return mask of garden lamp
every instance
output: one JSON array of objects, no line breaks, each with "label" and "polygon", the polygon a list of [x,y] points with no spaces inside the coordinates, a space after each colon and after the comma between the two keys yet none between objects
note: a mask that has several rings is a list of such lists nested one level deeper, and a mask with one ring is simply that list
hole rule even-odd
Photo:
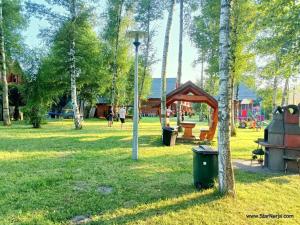
[{"label": "garden lamp", "polygon": [[136,30],[131,30],[133,31],[128,31],[126,36],[135,40],[134,41],[133,43],[135,47],[135,64],[134,83],[134,101],[133,120],[133,136],[132,155],[132,159],[137,161],[138,157],[138,129],[139,115],[138,88],[138,50],[141,43],[139,42],[140,38],[144,37],[146,33],[142,31]]}]

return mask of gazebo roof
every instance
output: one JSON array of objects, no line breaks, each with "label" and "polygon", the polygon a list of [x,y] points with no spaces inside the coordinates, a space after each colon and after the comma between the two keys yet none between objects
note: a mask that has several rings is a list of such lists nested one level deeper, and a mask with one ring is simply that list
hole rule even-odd
[{"label": "gazebo roof", "polygon": [[189,81],[167,94],[167,105],[171,104],[175,101],[198,102],[200,103],[201,102],[206,103],[212,107],[212,108],[217,109],[218,105],[218,103],[216,99],[212,96],[196,85],[193,82]]}]

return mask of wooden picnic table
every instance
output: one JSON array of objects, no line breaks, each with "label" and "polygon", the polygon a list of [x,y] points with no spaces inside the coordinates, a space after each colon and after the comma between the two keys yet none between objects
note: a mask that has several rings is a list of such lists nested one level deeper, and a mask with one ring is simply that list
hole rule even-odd
[{"label": "wooden picnic table", "polygon": [[192,133],[192,129],[195,127],[196,123],[194,122],[181,122],[181,126],[185,129],[184,130],[183,138],[190,139],[194,139],[195,137]]}]

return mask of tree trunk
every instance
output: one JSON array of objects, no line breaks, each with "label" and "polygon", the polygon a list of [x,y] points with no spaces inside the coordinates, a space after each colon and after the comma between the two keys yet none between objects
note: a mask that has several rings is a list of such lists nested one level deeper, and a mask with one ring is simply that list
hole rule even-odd
[{"label": "tree trunk", "polygon": [[144,62],[143,75],[142,73],[140,88],[138,100],[139,104],[139,109],[141,109],[141,98],[144,87],[144,85],[146,74],[148,67],[149,56],[150,42],[150,28],[151,10],[151,3],[149,0],[148,4],[147,15],[147,27],[146,34],[147,32],[146,41],[146,46]]},{"label": "tree trunk", "polygon": [[3,11],[2,7],[3,5],[2,0],[0,0],[0,36],[1,52],[0,56],[1,64],[1,74],[3,89],[2,99],[3,103],[3,124],[4,126],[8,126],[11,125],[9,110],[8,88],[7,78],[6,59],[5,48],[4,43],[4,39],[3,20],[3,16],[2,11]]},{"label": "tree trunk", "polygon": [[125,0],[122,0],[119,7],[118,18],[116,34],[115,51],[114,55],[113,72],[112,86],[111,99],[111,104],[115,112],[115,106],[116,88],[116,82],[118,75],[118,62],[117,58],[119,45],[119,36],[121,21],[122,12],[124,1]]},{"label": "tree trunk", "polygon": [[231,80],[230,83],[230,133],[231,137],[237,136],[236,135],[235,119],[234,100],[234,76],[232,73],[231,76],[232,76],[230,80]]},{"label": "tree trunk", "polygon": [[220,28],[219,47],[219,73],[220,77],[219,88],[219,100],[218,104],[219,108],[218,115],[219,122],[218,129],[218,134],[219,168],[219,191],[224,194],[229,194],[235,196],[235,190],[234,175],[231,161],[230,140],[229,126],[230,116],[230,90],[229,85],[230,79],[229,74],[230,36],[230,0],[221,0]]},{"label": "tree trunk", "polygon": [[238,2],[235,0],[231,0],[232,14],[233,12],[232,18],[233,16],[232,23],[232,30],[231,34],[232,34],[231,46],[230,55],[231,53],[230,59],[231,57],[230,66],[230,131],[231,137],[236,136],[235,120],[234,99],[234,88],[236,77],[236,50],[238,39],[237,41],[238,34],[237,36],[238,18],[238,12],[237,14],[236,10],[238,7]]},{"label": "tree trunk", "polygon": [[[179,47],[178,64],[177,80],[177,84],[178,88],[181,84],[182,72],[182,62],[183,46],[182,48],[183,36],[183,0],[180,0],[180,21],[179,38]],[[180,126],[181,124],[181,101],[178,101],[177,104],[177,126]]]},{"label": "tree trunk", "polygon": [[162,62],[161,81],[161,123],[162,127],[166,126],[166,71],[168,54],[169,44],[170,32],[172,23],[175,0],[170,0],[170,5],[168,18],[165,35],[164,45]]},{"label": "tree trunk", "polygon": [[236,88],[235,98],[237,102],[236,103],[236,111],[233,113],[235,113],[235,117],[238,118],[239,116],[239,109],[240,105],[239,96],[239,83],[237,83]]},{"label": "tree trunk", "polygon": [[201,75],[200,86],[203,90],[204,86],[204,52],[205,51],[201,50]]},{"label": "tree trunk", "polygon": [[288,103],[288,92],[289,82],[289,78],[286,78],[285,80],[284,91],[283,89],[282,99],[281,106],[287,105]]},{"label": "tree trunk", "polygon": [[278,78],[275,74],[273,85],[273,94],[272,101],[273,111],[275,110],[276,106],[277,91],[278,82]]},{"label": "tree trunk", "polygon": [[71,87],[71,99],[73,108],[75,129],[82,129],[82,127],[79,109],[77,101],[76,79],[76,77],[79,75],[77,70],[76,67],[75,48],[75,34],[76,10],[75,1],[77,0],[72,0],[71,8],[72,20],[71,42],[70,51],[70,67]]}]

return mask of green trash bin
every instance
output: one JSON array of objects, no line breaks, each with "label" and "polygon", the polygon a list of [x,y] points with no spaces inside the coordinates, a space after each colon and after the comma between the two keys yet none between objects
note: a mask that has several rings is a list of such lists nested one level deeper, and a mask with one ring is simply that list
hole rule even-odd
[{"label": "green trash bin", "polygon": [[210,188],[214,186],[215,179],[217,178],[218,172],[218,151],[213,150],[211,147],[205,145],[201,145],[198,147],[196,147],[192,149],[193,153],[193,171],[194,183],[195,187],[199,189],[206,188]]}]

